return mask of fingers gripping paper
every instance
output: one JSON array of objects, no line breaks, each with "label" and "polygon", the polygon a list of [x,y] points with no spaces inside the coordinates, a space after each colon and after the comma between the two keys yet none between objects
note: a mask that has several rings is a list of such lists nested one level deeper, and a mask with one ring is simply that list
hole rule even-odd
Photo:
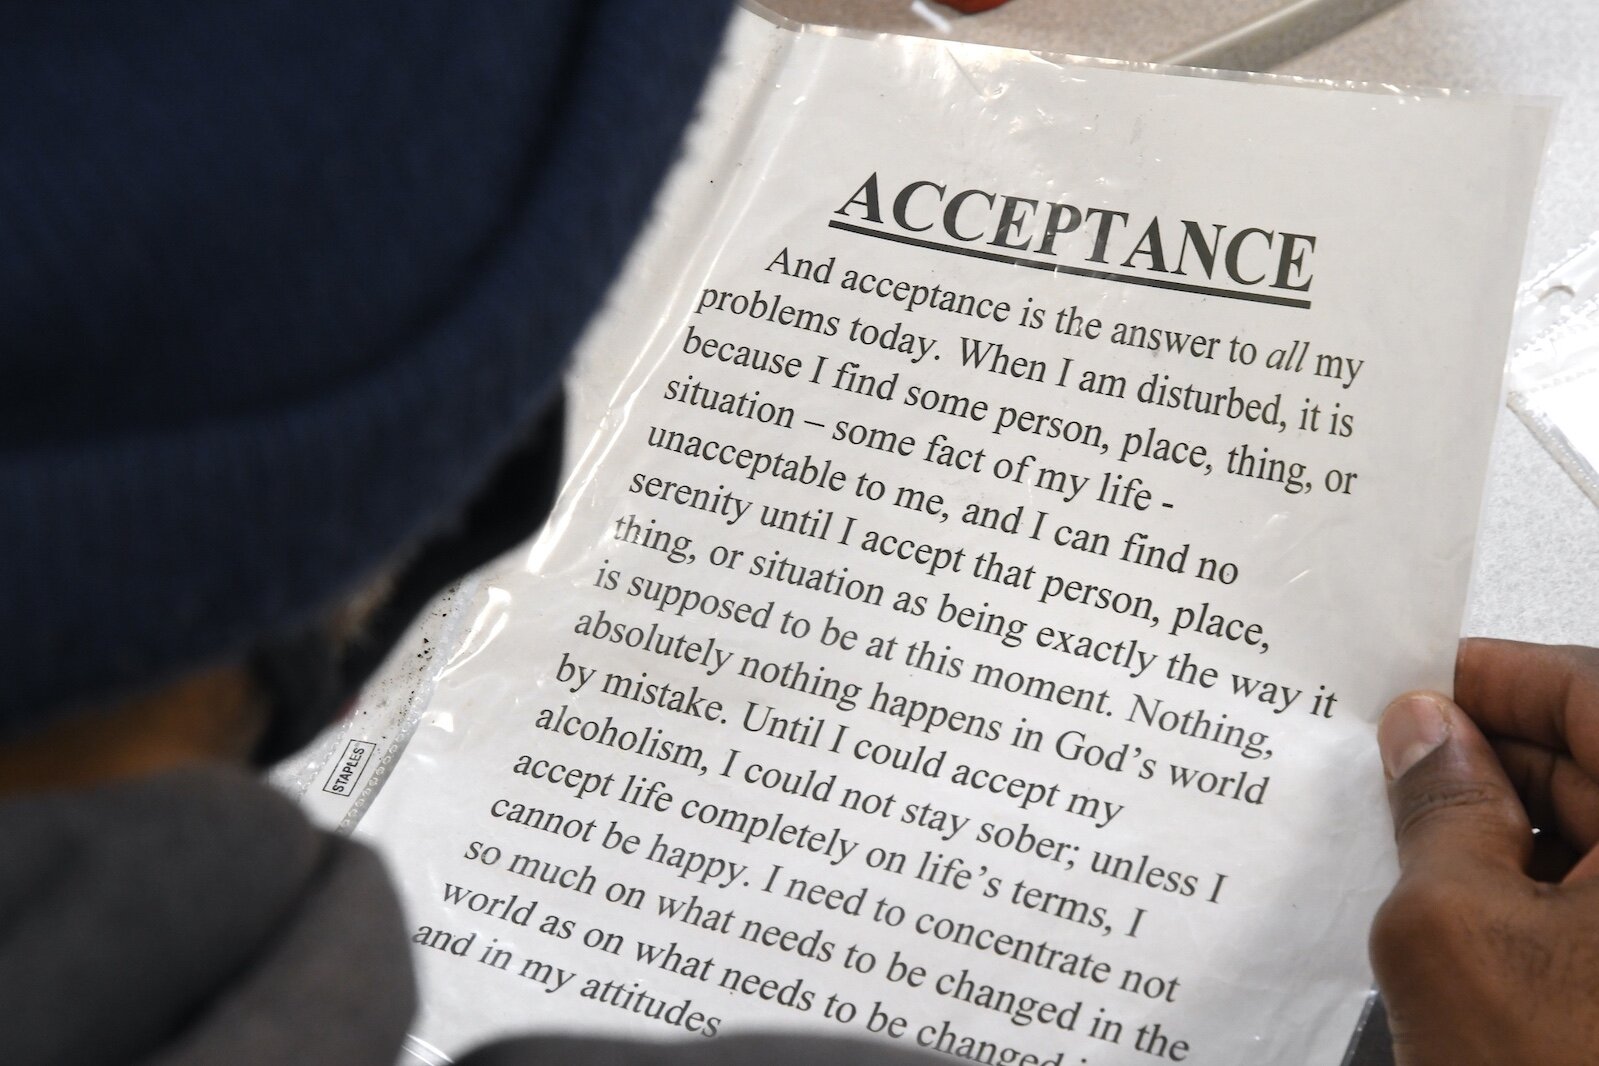
[{"label": "fingers gripping paper", "polygon": [[715,108],[586,357],[591,391],[609,363],[625,370],[549,530],[527,555],[484,583],[415,735],[361,827],[387,849],[408,901],[426,998],[419,1040],[452,1054],[492,1035],[535,1029],[690,1038],[766,1026],[878,1038],[989,1064],[1336,1064],[1365,999],[1364,929],[1392,874],[1372,720],[1392,692],[1449,682],[1544,110],[1516,102],[1187,77],[943,43],[797,32],[746,16]]}]

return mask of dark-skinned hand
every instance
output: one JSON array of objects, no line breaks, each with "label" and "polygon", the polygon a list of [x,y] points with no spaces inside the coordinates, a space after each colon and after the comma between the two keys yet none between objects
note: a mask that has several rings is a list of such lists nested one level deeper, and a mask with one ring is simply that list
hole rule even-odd
[{"label": "dark-skinned hand", "polygon": [[1398,1066],[1589,1066],[1599,1062],[1599,680],[1599,650],[1470,639],[1462,643],[1456,671],[1456,701],[1431,693],[1408,693],[1389,706],[1378,730],[1388,783],[1402,874],[1373,925],[1370,954],[1388,1007]]}]

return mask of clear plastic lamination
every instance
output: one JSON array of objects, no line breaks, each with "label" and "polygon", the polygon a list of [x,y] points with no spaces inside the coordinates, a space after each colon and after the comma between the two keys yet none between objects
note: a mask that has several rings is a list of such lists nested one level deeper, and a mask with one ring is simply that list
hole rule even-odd
[{"label": "clear plastic lamination", "polygon": [[1525,102],[1398,91],[1348,92],[1282,79],[1200,77],[922,39],[816,32],[744,14],[654,223],[585,343],[573,382],[573,472],[545,535],[475,581],[414,707],[415,729],[375,798],[357,830],[385,849],[407,901],[424,994],[416,1057],[439,1062],[482,1041],[531,1029],[687,1040],[760,1028],[878,1039],[980,1062],[1060,1066],[1154,1060],[1234,1066],[1339,1063],[1368,997],[1364,930],[1393,870],[1371,722],[1392,691],[1449,685],[1526,215],[1547,113]]}]

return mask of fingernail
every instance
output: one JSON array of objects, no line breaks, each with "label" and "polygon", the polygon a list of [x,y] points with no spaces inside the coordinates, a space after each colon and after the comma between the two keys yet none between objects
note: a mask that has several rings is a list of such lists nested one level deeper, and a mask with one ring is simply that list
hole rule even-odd
[{"label": "fingernail", "polygon": [[1444,743],[1449,735],[1449,726],[1440,697],[1425,693],[1403,695],[1386,709],[1378,728],[1378,742],[1385,770],[1390,779],[1397,779]]}]

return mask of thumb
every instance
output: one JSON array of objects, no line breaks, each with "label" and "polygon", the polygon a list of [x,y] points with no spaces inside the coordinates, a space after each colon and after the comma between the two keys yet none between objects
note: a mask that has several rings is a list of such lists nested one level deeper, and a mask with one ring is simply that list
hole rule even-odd
[{"label": "thumb", "polygon": [[1389,782],[1389,794],[1401,869],[1405,876],[1442,874],[1465,867],[1495,867],[1520,875],[1530,856],[1532,841],[1529,819],[1498,759],[1473,721],[1453,702],[1437,693],[1413,692],[1400,697],[1386,709],[1378,729],[1378,741]]}]

